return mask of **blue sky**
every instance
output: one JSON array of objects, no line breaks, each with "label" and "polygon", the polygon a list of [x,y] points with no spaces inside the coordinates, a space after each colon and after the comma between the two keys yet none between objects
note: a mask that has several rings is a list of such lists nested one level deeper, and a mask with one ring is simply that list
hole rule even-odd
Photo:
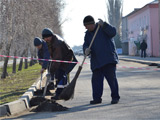
[{"label": "blue sky", "polygon": [[[85,29],[83,25],[83,21],[84,17],[88,15],[92,15],[95,19],[96,23],[98,20],[98,18],[100,18],[104,20],[107,18],[106,0],[66,0],[66,4],[67,4],[63,12],[63,17],[62,19],[68,18],[68,22],[67,20],[63,25],[63,28],[62,28],[64,36],[63,37],[70,46],[72,47],[75,45],[82,45],[84,40],[84,34],[86,30]],[[124,0],[123,12],[123,16],[127,15],[128,14],[134,10],[134,8],[140,8],[149,3],[150,2],[154,1],[152,0]]]}]

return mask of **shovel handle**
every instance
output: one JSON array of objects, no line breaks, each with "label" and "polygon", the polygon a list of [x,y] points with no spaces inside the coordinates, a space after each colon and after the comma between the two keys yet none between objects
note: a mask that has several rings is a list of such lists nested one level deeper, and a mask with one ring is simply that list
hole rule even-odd
[{"label": "shovel handle", "polygon": [[89,46],[90,49],[94,41],[98,31],[100,27],[100,26],[99,24],[94,35]]},{"label": "shovel handle", "polygon": [[41,73],[41,77],[40,84],[40,88],[42,91],[42,79],[43,73]]}]

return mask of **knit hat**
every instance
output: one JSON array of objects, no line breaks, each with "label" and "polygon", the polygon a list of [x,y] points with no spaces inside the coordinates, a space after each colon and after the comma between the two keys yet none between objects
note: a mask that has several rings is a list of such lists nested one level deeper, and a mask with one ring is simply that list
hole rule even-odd
[{"label": "knit hat", "polygon": [[47,28],[43,29],[42,33],[42,37],[43,39],[48,37],[53,36],[53,31],[51,29]]},{"label": "knit hat", "polygon": [[95,24],[94,18],[91,16],[89,15],[85,17],[83,21],[83,23],[84,25]]},{"label": "knit hat", "polygon": [[38,46],[42,44],[42,40],[38,37],[37,36],[34,40],[34,46]]}]

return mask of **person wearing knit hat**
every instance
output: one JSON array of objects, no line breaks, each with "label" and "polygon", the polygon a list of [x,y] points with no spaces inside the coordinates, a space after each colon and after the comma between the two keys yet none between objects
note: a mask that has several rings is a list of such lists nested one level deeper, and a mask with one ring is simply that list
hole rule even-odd
[{"label": "person wearing knit hat", "polygon": [[90,15],[89,15],[85,17],[83,21],[83,23],[84,25],[95,24],[94,18]]},{"label": "person wearing knit hat", "polygon": [[[62,38],[58,35],[54,33],[53,32],[52,30],[48,28],[44,28],[42,31],[42,37],[46,42],[48,46],[49,51],[51,56],[51,59],[54,60],[70,61],[77,62],[77,61],[72,50],[69,45],[65,42],[63,38]],[[67,77],[68,75],[72,70],[75,66],[77,64],[71,63],[73,64],[68,64],[61,62],[52,62],[51,66],[50,71],[51,74],[55,74],[55,78],[57,79],[57,88],[55,92],[56,93],[55,96],[51,97],[52,100],[59,100],[59,96],[64,88],[67,87],[68,83],[68,78],[70,77]]]},{"label": "person wearing knit hat", "polygon": [[[95,23],[94,18],[91,16],[89,15],[85,17],[83,21],[83,24],[87,30],[85,34],[83,46],[83,50],[85,55],[87,56],[90,55],[91,68],[92,72],[92,81],[91,79],[92,87],[92,94],[93,100],[90,101],[90,104],[98,104],[102,102],[103,86],[103,82],[105,77],[107,81],[111,91],[111,95],[112,101],[111,99],[111,104],[116,104],[118,103],[120,98],[119,93],[119,88],[117,79],[116,74],[116,65],[118,62],[118,56],[116,50],[115,44],[113,39],[112,38],[116,35],[116,31],[115,27],[112,26],[100,19],[98,23]],[[97,29],[98,28],[99,28],[95,38],[91,47],[92,48],[89,48],[90,44],[95,33]]]},{"label": "person wearing knit hat", "polygon": [[[38,49],[38,53],[37,54],[39,59],[47,59],[47,60],[39,60],[39,63],[42,67],[40,71],[40,73],[42,73],[47,69],[49,68],[49,63],[51,62],[47,61],[49,58],[50,60],[50,55],[47,44],[45,41],[38,37],[35,37],[34,40],[34,46]],[[53,81],[54,79],[54,75],[51,74],[51,78],[52,82],[49,83],[47,89],[46,94],[49,95],[51,94],[49,90],[52,89],[54,89],[54,85]]]},{"label": "person wearing knit hat", "polygon": [[42,32],[42,37],[43,39],[49,37],[53,36],[54,35],[53,31],[49,28],[44,28]]},{"label": "person wearing knit hat", "polygon": [[[40,45],[42,44],[42,40],[38,37],[37,36],[34,40],[34,46],[38,48],[40,49],[42,47]],[[38,47],[38,46],[39,46],[40,47]]]},{"label": "person wearing knit hat", "polygon": [[[46,42],[38,37],[35,37],[34,40],[34,45],[38,50],[38,58],[41,59],[50,59],[50,55],[48,50],[48,46],[47,46]],[[47,69],[48,65],[48,61],[42,61],[40,60],[39,62],[42,66],[41,73],[42,73]]]}]

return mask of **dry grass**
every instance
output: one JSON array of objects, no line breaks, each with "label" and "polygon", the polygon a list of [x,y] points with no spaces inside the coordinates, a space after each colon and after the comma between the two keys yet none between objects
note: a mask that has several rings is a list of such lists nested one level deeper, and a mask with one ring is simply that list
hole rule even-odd
[{"label": "dry grass", "polygon": [[[16,100],[22,95],[24,94],[22,93],[25,93],[28,88],[35,82],[40,75],[40,71],[41,67],[39,64],[36,64],[30,67],[27,68],[29,69],[24,69],[21,71],[17,71],[17,73],[15,74],[12,73],[12,68],[10,67],[7,68],[9,76],[5,79],[0,79],[0,105]],[[2,69],[0,69],[0,74],[2,73]]]}]

